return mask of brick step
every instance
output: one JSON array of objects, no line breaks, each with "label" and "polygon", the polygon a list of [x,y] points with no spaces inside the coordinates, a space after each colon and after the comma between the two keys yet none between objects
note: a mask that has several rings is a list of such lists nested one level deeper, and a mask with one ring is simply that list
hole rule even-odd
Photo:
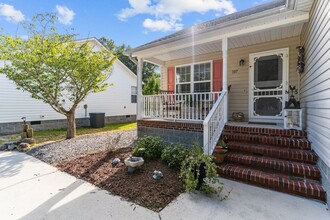
[{"label": "brick step", "polygon": [[316,180],[320,180],[321,176],[320,171],[317,166],[309,164],[297,162],[288,161],[275,158],[258,156],[245,154],[237,152],[227,152],[225,161],[231,163],[235,163],[253,168],[254,167],[258,169],[278,172],[287,175],[292,176],[296,176],[304,178]]},{"label": "brick step", "polygon": [[249,154],[253,154],[259,156],[264,156],[281,159],[306,163],[315,164],[317,163],[318,157],[315,153],[309,150],[302,150],[298,149],[286,148],[275,146],[270,146],[252,143],[236,142],[231,141],[228,144],[230,151],[240,152],[244,152]]},{"label": "brick step", "polygon": [[242,133],[252,135],[261,135],[270,136],[287,137],[291,138],[296,137],[300,137],[305,138],[307,137],[307,133],[306,131],[294,130],[282,129],[266,128],[250,127],[240,126],[226,125],[224,129],[225,132],[238,133]]},{"label": "brick step", "polygon": [[311,148],[311,144],[307,139],[303,138],[299,139],[284,137],[273,136],[253,135],[237,133],[233,133],[225,132],[223,134],[223,138],[229,141],[251,142],[254,143],[269,145],[283,147],[288,148],[292,148],[306,150],[310,150]]},{"label": "brick step", "polygon": [[303,181],[283,175],[270,173],[259,170],[246,167],[234,164],[225,164],[220,166],[217,170],[219,175],[226,178],[237,180],[247,183],[278,191],[285,192],[291,194],[302,196],[319,200],[326,202],[326,193],[324,189],[319,182],[315,181],[307,180]]}]

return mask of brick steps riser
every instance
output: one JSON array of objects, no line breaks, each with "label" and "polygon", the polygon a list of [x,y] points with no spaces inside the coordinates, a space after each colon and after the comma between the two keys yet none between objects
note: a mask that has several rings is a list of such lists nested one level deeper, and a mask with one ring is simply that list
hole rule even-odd
[{"label": "brick steps riser", "polygon": [[230,151],[238,152],[242,152],[250,154],[257,154],[261,156],[265,156],[270,157],[287,160],[291,161],[302,162],[312,164],[316,164],[318,159],[318,157],[313,153],[309,151],[300,150],[270,147],[258,146],[242,144],[238,145],[233,145],[229,144],[230,148]]},{"label": "brick steps riser", "polygon": [[249,167],[255,169],[259,169],[263,171],[280,173],[286,175],[309,179],[314,180],[320,180],[320,172],[317,167],[310,165],[306,164],[275,159],[271,158],[257,157],[250,155],[244,155],[238,157],[229,153],[225,158],[225,162],[238,164]]},{"label": "brick steps riser", "polygon": [[226,132],[235,133],[239,133],[253,135],[261,135],[270,136],[287,137],[291,137],[289,138],[296,137],[307,137],[307,133],[306,131],[292,130],[277,129],[267,128],[246,127],[234,126],[230,126],[226,125],[224,131]]},{"label": "brick steps riser", "polygon": [[325,201],[326,197],[326,193],[320,182],[321,175],[319,169],[316,165],[318,157],[311,149],[311,144],[307,139],[307,132],[302,131],[265,128],[230,126],[226,125],[222,137],[228,141],[229,150],[226,157],[224,164],[218,166],[218,174],[223,177],[270,189],[287,193]]},{"label": "brick steps riser", "polygon": [[311,150],[311,143],[306,139],[297,139],[282,137],[267,136],[259,135],[238,134],[228,133],[224,132],[223,134],[223,138],[227,139],[229,141],[236,141],[254,143],[262,144],[281,147],[288,148],[300,149],[305,150]]},{"label": "brick steps riser", "polygon": [[319,200],[324,201],[326,200],[326,194],[322,186],[317,184],[313,184],[308,182],[298,181],[283,177],[269,174],[259,171],[255,171],[251,169],[247,169],[236,167],[223,168],[219,167],[218,170],[219,175],[225,178],[233,179],[234,180],[238,180],[250,184],[260,186],[265,188],[296,195],[302,196]]}]

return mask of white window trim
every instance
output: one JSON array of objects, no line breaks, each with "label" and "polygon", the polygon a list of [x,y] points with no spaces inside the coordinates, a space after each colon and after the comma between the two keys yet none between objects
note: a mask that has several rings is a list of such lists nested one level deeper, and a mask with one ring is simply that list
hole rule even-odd
[{"label": "white window trim", "polygon": [[[130,95],[131,99],[131,103],[134,104],[138,102],[132,102],[132,96],[136,96],[136,100],[137,98],[137,86],[131,86],[131,97]],[[135,88],[135,92],[133,92],[133,88]]]},{"label": "white window trim", "polygon": [[[176,85],[186,84],[190,84],[191,91],[192,90],[194,90],[194,84],[197,83],[210,82],[210,92],[214,91],[213,90],[213,60],[207,60],[205,61],[197,62],[178,65],[175,66],[175,84],[174,89],[176,94],[177,93],[176,89]],[[207,64],[205,63],[210,63],[210,80],[198,81],[194,81],[194,65],[199,64]],[[178,67],[187,67],[185,66],[190,66],[191,70],[190,77],[191,81],[189,82],[183,82],[181,83],[177,82],[177,73],[176,71]],[[193,91],[189,92],[192,93],[196,93]]]}]

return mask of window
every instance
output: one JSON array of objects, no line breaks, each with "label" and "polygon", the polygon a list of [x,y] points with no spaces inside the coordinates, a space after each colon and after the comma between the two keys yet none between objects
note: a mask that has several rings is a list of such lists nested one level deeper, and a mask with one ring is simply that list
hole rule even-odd
[{"label": "window", "polygon": [[274,88],[279,87],[282,82],[282,73],[283,61],[281,57],[282,56],[273,55],[269,55],[271,56],[266,56],[258,58],[255,62],[254,67],[254,79],[256,87],[265,89],[270,88]]},{"label": "window", "polygon": [[211,88],[211,64],[209,63],[205,63],[201,64],[195,64],[194,67],[194,92],[210,92]]},{"label": "window", "polygon": [[204,63],[188,65],[184,66],[176,67],[176,92],[179,93],[187,93],[196,92],[194,93],[203,92],[210,92],[211,90],[211,62],[206,62],[208,63]]},{"label": "window", "polygon": [[191,78],[191,66],[185,66],[181,67],[177,67],[176,70],[176,91],[179,93],[190,93],[191,87],[190,88]]},{"label": "window", "polygon": [[137,103],[137,87],[135,86],[131,86],[131,103]]}]

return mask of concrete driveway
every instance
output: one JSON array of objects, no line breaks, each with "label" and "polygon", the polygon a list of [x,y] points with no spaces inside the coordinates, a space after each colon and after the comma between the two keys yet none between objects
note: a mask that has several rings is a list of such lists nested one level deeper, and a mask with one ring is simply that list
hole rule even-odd
[{"label": "concrete driveway", "polygon": [[225,193],[231,191],[228,199],[221,201],[217,198],[210,198],[202,195],[185,193],[181,195],[167,207],[159,213],[154,212],[145,208],[123,200],[119,197],[111,195],[106,191],[100,189],[86,182],[64,173],[49,165],[23,153],[13,152],[0,152],[0,219],[80,219],[132,219],[136,220],[159,219],[163,220],[184,219],[190,220],[197,219],[254,219],[280,219],[301,220],[305,219],[330,220],[330,215],[325,205],[319,202],[271,191],[223,179],[222,180],[225,184]]}]

